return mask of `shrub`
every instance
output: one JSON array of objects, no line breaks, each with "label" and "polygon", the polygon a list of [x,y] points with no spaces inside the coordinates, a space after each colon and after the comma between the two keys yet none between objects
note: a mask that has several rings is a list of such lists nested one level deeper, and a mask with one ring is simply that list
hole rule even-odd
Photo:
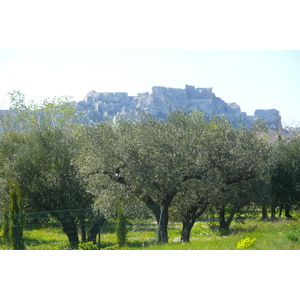
[{"label": "shrub", "polygon": [[108,246],[101,250],[119,250],[119,246],[117,244],[113,244],[115,245]]},{"label": "shrub", "polygon": [[299,241],[299,237],[298,234],[292,232],[292,233],[285,234],[287,235],[285,237],[290,240],[295,242]]},{"label": "shrub", "polygon": [[251,238],[246,238],[241,240],[237,243],[237,247],[235,248],[240,249],[246,249],[252,247],[256,241],[256,238],[250,239]]},{"label": "shrub", "polygon": [[78,244],[78,250],[98,250],[98,246],[92,242],[84,242],[86,243],[82,243]]}]

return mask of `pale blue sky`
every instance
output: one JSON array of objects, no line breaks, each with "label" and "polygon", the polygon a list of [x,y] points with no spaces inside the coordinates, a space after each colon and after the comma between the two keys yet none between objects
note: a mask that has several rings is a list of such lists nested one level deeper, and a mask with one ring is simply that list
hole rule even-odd
[{"label": "pale blue sky", "polygon": [[177,88],[184,88],[185,84],[193,85],[197,87],[212,87],[215,94],[226,102],[235,102],[240,105],[241,109],[249,115],[253,115],[255,109],[270,109],[275,108],[279,110],[285,123],[289,126],[292,122],[300,124],[300,51],[243,51],[224,51],[218,50],[212,51],[196,50],[192,51],[178,50],[155,50],[123,51],[119,50],[67,51],[2,51],[0,53],[0,103],[2,108],[8,107],[8,98],[7,93],[15,89],[21,90],[28,100],[38,101],[49,97],[66,95],[73,96],[76,101],[82,100],[86,93],[91,89],[101,92],[126,92],[133,96],[140,92],[151,92],[151,88],[156,85]]}]

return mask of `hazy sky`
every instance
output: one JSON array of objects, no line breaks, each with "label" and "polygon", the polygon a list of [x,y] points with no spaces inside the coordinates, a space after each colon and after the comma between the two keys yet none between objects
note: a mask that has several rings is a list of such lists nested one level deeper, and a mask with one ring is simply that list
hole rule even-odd
[{"label": "hazy sky", "polygon": [[0,55],[0,102],[2,108],[6,108],[9,104],[7,93],[15,89],[19,90],[26,95],[26,99],[38,101],[49,97],[66,95],[73,96],[75,101],[81,101],[88,91],[93,90],[100,92],[128,92],[132,97],[140,92],[151,92],[152,86],[163,86],[177,88],[184,88],[186,84],[198,87],[212,87],[215,94],[226,102],[235,102],[240,105],[241,110],[252,116],[255,109],[270,109],[275,108],[280,111],[284,122],[288,125],[294,122],[300,124],[300,51],[265,51],[243,50],[239,51],[171,50],[141,50],[137,51],[127,50],[122,50],[60,51],[19,51],[1,50]]},{"label": "hazy sky", "polygon": [[73,96],[75,101],[80,101],[91,90],[102,92],[126,92],[133,96],[140,92],[151,92],[152,86],[163,86],[177,88],[184,88],[186,84],[198,87],[212,87],[215,94],[226,102],[236,102],[247,115],[253,115],[255,109],[268,109],[275,108],[280,111],[284,123],[290,124],[294,121],[300,124],[300,58],[298,2],[294,0],[276,1],[268,1],[212,0],[208,1],[192,0],[179,1],[161,0],[112,0],[108,1],[88,0],[83,1],[59,0],[9,0],[0,4],[1,17],[0,22],[0,71],[0,109],[8,106],[7,92],[17,89],[24,93],[27,99],[36,101],[49,97],[65,95]]}]

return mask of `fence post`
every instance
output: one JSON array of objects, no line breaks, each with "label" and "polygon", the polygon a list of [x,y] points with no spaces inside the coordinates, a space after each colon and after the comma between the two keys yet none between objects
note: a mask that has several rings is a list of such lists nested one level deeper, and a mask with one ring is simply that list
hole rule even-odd
[{"label": "fence post", "polygon": [[164,223],[163,214],[164,208],[164,204],[161,205],[161,209],[160,216],[158,226],[157,241],[158,243],[159,241],[162,236],[162,223],[163,225],[162,220]]},{"label": "fence post", "polygon": [[101,224],[100,217],[100,209],[98,209],[98,215],[97,213],[98,217],[98,250],[100,250],[100,228]]}]

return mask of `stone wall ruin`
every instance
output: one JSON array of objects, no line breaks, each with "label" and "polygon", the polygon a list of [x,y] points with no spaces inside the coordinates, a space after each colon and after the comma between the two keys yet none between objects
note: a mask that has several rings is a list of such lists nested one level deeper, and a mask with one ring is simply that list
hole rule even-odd
[{"label": "stone wall ruin", "polygon": [[168,115],[169,111],[177,108],[189,111],[194,110],[198,110],[203,112],[209,117],[216,115],[224,116],[236,124],[240,123],[244,124],[249,129],[254,120],[260,119],[273,129],[282,128],[280,113],[276,109],[266,110],[256,110],[254,116],[249,116],[244,112],[242,112],[240,106],[236,103],[227,103],[213,93],[212,88],[196,88],[191,85],[186,85],[184,89],[176,88],[170,88],[159,86],[152,87],[152,93],[140,93],[136,96],[128,96],[127,92],[109,93],[100,93],[93,90],[86,95],[83,100],[77,103],[77,108],[83,112],[84,118],[87,122],[92,123],[99,122],[109,118],[115,119],[121,116],[134,117],[140,111],[144,111],[158,118],[164,118]]}]

